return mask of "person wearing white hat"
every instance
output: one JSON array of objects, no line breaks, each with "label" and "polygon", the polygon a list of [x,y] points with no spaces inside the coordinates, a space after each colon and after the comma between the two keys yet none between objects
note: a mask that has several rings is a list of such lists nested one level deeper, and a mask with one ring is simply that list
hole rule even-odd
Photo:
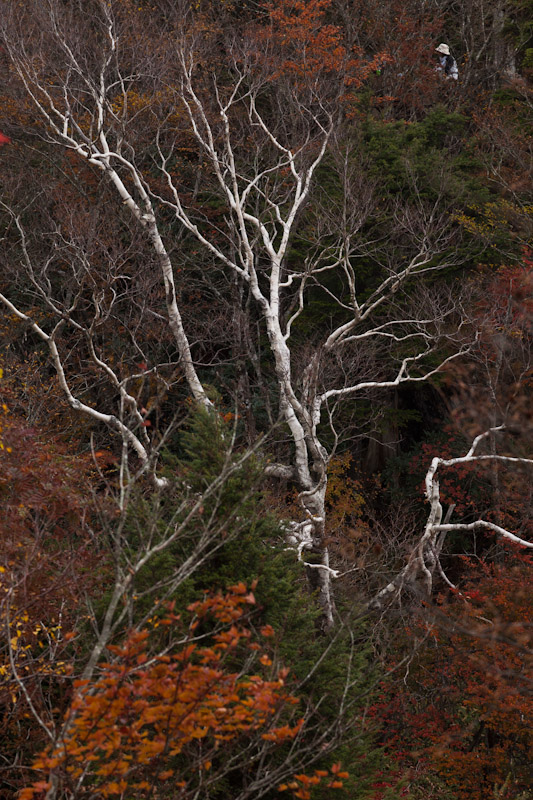
[{"label": "person wearing white hat", "polygon": [[436,48],[436,52],[439,53],[439,60],[440,64],[437,68],[438,71],[442,71],[447,79],[458,80],[458,69],[456,61],[450,53],[449,45],[442,43]]}]

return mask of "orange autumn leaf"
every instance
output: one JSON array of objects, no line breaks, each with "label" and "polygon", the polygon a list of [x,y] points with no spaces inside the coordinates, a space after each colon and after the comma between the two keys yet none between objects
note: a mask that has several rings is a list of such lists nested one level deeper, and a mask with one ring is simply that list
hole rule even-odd
[{"label": "orange autumn leaf", "polygon": [[[195,623],[209,616],[222,626],[212,636],[212,646],[200,646],[196,641],[187,641],[170,652],[154,656],[150,652],[151,637],[164,619],[155,619],[144,630],[133,630],[122,645],[108,646],[109,660],[101,664],[98,677],[92,681],[75,681],[75,694],[68,713],[69,724],[61,743],[42,754],[34,765],[49,775],[88,779],[102,798],[120,797],[127,791],[139,797],[151,787],[150,776],[158,781],[173,780],[176,786],[180,776],[167,761],[187,752],[198,741],[207,753],[219,743],[254,733],[275,745],[294,739],[304,721],[272,727],[272,722],[284,708],[287,715],[298,701],[284,689],[284,678],[265,679],[262,675],[233,672],[226,667],[226,659],[253,636],[244,623],[245,609],[256,601],[244,583],[239,583],[224,594],[210,595],[189,607],[194,614],[189,635],[194,640]],[[36,782],[25,790],[24,800],[35,798],[40,790]],[[272,666],[272,660],[264,653],[258,657],[258,664]],[[206,771],[211,769],[212,761],[204,758],[199,765]],[[169,618],[175,625],[176,617],[169,610]]]}]

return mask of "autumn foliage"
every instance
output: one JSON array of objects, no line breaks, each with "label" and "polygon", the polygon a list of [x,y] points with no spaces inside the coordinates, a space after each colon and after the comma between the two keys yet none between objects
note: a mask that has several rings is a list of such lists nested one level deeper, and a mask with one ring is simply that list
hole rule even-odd
[{"label": "autumn foliage", "polygon": [[[244,584],[237,584],[223,594],[210,595],[187,608],[192,617],[185,631],[171,606],[150,620],[145,629],[132,631],[121,646],[108,645],[108,660],[101,665],[96,679],[76,681],[62,739],[35,761],[33,768],[45,776],[20,793],[20,800],[31,800],[50,787],[52,780],[61,784],[69,796],[88,797],[118,797],[133,791],[136,797],[151,797],[155,780],[161,792],[171,788],[180,797],[194,797],[199,784],[217,780],[233,745],[251,753],[260,745],[267,750],[296,739],[305,721],[297,712],[298,701],[285,686],[288,670],[275,667],[263,646],[274,633],[270,626],[263,626],[258,641],[246,623],[246,613],[255,600]],[[320,783],[329,773],[325,769],[310,776],[296,775],[290,783],[280,785],[280,791],[291,789],[298,798],[310,797],[306,787]],[[340,767],[332,768],[330,788],[342,788]],[[205,646],[205,627],[209,623],[216,626],[210,643]],[[248,652],[245,669],[234,669],[243,658],[243,650]],[[160,652],[153,654],[154,638],[158,641]],[[259,743],[250,751],[254,735]]]},{"label": "autumn foliage", "polygon": [[386,51],[381,50],[369,58],[357,43],[349,40],[343,27],[328,21],[334,5],[332,0],[314,0],[308,1],[280,0],[280,2],[266,4],[268,15],[265,25],[256,30],[257,42],[269,42],[262,58],[270,67],[272,80],[288,79],[298,91],[306,87],[315,101],[319,91],[322,95],[322,100],[327,96],[343,104],[349,110],[357,100],[356,92],[368,78],[372,71],[391,60]]},{"label": "autumn foliage", "polygon": [[[6,402],[1,410],[0,477],[0,614],[1,624],[0,649],[0,712],[2,716],[0,748],[7,759],[21,758],[43,746],[43,730],[35,721],[32,710],[47,724],[66,705],[64,691],[68,672],[75,660],[77,648],[69,644],[65,634],[87,617],[84,596],[94,593],[106,573],[98,537],[99,529],[90,489],[94,479],[94,464],[89,457],[70,454],[64,442],[43,427],[29,424],[12,412]],[[23,772],[18,770],[4,777],[5,787],[13,791],[20,784]]]},{"label": "autumn foliage", "polygon": [[424,788],[426,798],[451,797],[457,800],[485,800],[492,797],[509,799],[521,797],[530,786],[533,719],[531,684],[533,677],[531,610],[533,599],[530,577],[532,564],[531,555],[509,546],[504,557],[494,563],[468,563],[469,578],[453,598],[442,599],[437,612],[406,631],[408,638],[418,639],[418,654],[410,666],[402,687],[396,686],[390,694],[387,689],[373,711],[387,722],[385,744],[401,770]]},{"label": "autumn foliage", "polygon": [[[492,531],[533,543],[532,433],[533,429],[533,258],[531,28],[524,2],[471,0],[456,4],[405,0],[6,0],[0,4],[1,122],[0,411],[0,800],[329,800],[337,794],[355,800],[531,800],[533,745],[532,552],[504,544]],[[436,44],[447,41],[459,66],[459,81],[448,81],[437,67]],[[424,484],[433,458],[440,463],[434,499]],[[466,452],[478,437],[476,456],[445,466]]]}]

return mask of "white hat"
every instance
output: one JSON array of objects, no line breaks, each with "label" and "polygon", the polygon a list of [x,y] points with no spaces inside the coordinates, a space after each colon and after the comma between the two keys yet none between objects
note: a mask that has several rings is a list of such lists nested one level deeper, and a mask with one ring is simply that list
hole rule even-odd
[{"label": "white hat", "polygon": [[449,55],[450,53],[449,47],[446,43],[441,43],[436,49],[436,51],[445,55]]}]

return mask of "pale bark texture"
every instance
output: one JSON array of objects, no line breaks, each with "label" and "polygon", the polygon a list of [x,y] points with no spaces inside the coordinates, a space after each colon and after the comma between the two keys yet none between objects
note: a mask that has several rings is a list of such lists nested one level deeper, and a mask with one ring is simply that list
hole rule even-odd
[{"label": "pale bark texture", "polygon": [[451,459],[433,458],[425,477],[426,497],[430,506],[427,522],[423,534],[410,555],[407,563],[394,579],[373,598],[369,605],[371,609],[380,609],[388,603],[401,597],[404,591],[415,587],[421,596],[427,599],[431,597],[435,579],[442,579],[450,588],[457,589],[447,576],[440,562],[440,558],[447,534],[451,532],[473,532],[477,529],[487,530],[506,540],[525,548],[533,548],[533,542],[523,538],[495,523],[481,518],[469,523],[454,523],[450,522],[454,507],[450,505],[444,518],[437,473],[439,468],[454,467],[461,465],[487,462],[491,464],[499,463],[508,467],[523,467],[529,474],[533,465],[533,459],[501,455],[495,453],[477,454],[478,449],[484,441],[492,441],[494,434],[506,432],[503,425],[488,430],[476,437],[467,453],[463,456]]},{"label": "pale bark texture", "polygon": [[[286,29],[273,11],[262,25],[199,17],[188,3],[182,3],[163,22],[118,2],[64,3],[27,3],[23,15],[9,3],[2,6],[4,46],[16,79],[38,121],[41,138],[100,174],[117,198],[109,214],[129,212],[153,255],[166,300],[165,322],[173,337],[182,374],[194,401],[208,407],[209,370],[200,370],[184,317],[182,297],[190,287],[179,284],[183,264],[174,239],[184,239],[189,253],[198,253],[201,276],[195,277],[201,293],[221,278],[242,299],[238,314],[247,318],[244,373],[255,372],[260,397],[267,394],[271,419],[283,433],[283,461],[269,463],[267,474],[291,481],[298,490],[303,518],[291,522],[291,536],[301,557],[305,550],[310,577],[319,590],[326,629],[333,627],[335,611],[331,581],[337,571],[330,565],[325,526],[328,464],[344,434],[337,422],[339,411],[407,383],[426,381],[467,349],[461,304],[454,298],[435,297],[408,303],[403,289],[422,284],[423,277],[453,264],[453,228],[446,210],[416,194],[416,210],[397,207],[392,225],[402,243],[401,256],[380,255],[380,245],[360,234],[378,202],[343,142],[346,131],[342,101],[348,86],[360,86],[373,65],[348,49],[338,29],[325,46],[319,36],[324,21],[319,14],[310,29]],[[25,272],[57,321],[50,334],[8,297],[1,297],[8,310],[27,322],[47,345],[70,405],[116,430],[157,482],[157,446],[144,422],[144,412],[120,376],[95,338],[103,307],[97,292],[93,292],[92,322],[80,321],[75,301],[70,307],[54,298],[54,290],[26,253]],[[94,408],[80,401],[71,390],[58,337],[70,328],[85,337],[95,369],[118,391],[119,410]],[[328,298],[332,311],[327,322],[314,326],[309,312],[312,292]],[[315,176],[320,168],[328,169],[338,186],[334,202],[320,197]],[[358,274],[358,259],[371,251],[377,276],[369,290]],[[272,375],[267,393],[261,389],[259,369],[267,363]],[[197,173],[191,176],[191,162],[177,158],[182,150],[192,154]],[[211,201],[217,213],[209,217],[201,202],[202,195]],[[297,255],[296,244],[306,240],[305,255]],[[26,235],[19,223],[23,251]],[[105,296],[114,298],[112,282]]]}]

